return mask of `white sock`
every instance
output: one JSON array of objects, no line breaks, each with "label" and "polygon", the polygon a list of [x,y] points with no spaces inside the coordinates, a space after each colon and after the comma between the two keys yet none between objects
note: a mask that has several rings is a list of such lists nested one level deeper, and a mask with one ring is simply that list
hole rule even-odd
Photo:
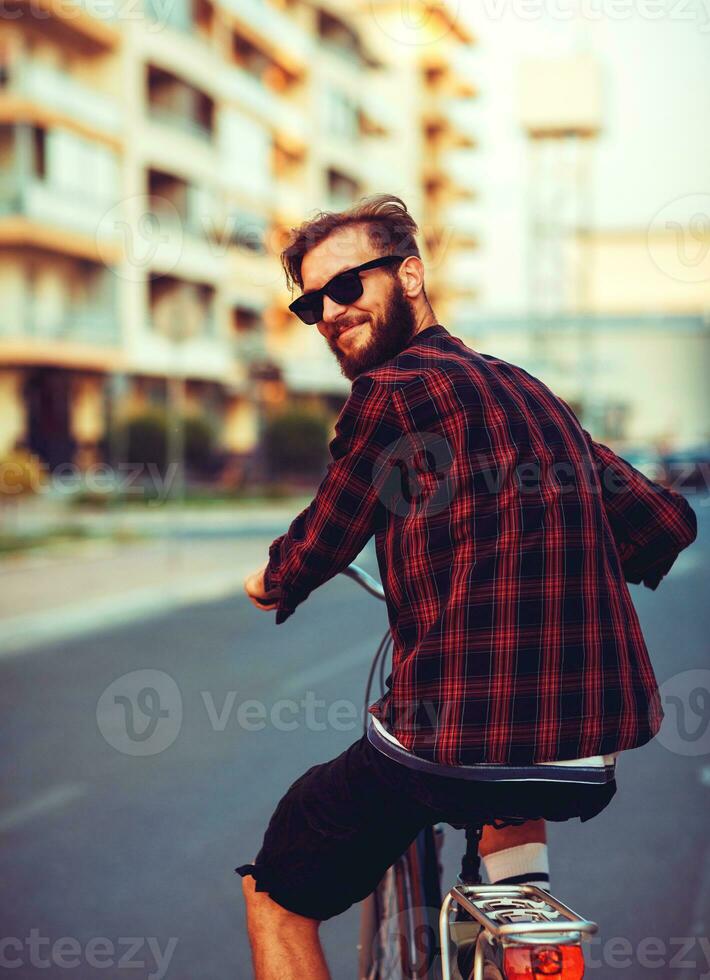
[{"label": "white sock", "polygon": [[547,845],[541,842],[529,842],[500,850],[481,858],[490,884],[530,884],[550,892],[549,867]]}]

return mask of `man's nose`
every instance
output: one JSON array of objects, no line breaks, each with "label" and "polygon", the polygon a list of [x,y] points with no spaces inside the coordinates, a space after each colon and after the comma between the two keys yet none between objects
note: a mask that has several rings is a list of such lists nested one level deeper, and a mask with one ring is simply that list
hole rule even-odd
[{"label": "man's nose", "polygon": [[323,298],[323,321],[327,323],[332,324],[347,308],[347,304],[343,305],[335,302],[328,296],[326,294]]}]

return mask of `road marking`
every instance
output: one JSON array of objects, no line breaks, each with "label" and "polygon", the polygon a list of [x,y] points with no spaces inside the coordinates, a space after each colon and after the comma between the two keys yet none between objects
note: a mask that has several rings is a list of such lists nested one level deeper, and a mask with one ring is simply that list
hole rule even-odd
[{"label": "road marking", "polygon": [[31,800],[4,811],[0,812],[0,832],[11,830],[28,822],[36,817],[41,816],[53,810],[59,809],[86,794],[86,784],[70,783],[65,783],[52,788]]},{"label": "road marking", "polygon": [[[335,657],[331,657],[327,660],[288,676],[275,692],[275,698],[292,697],[296,694],[301,694],[308,690],[313,690],[317,685],[344,674],[349,670],[372,660],[382,637],[378,636],[364,641]],[[378,681],[375,679],[376,694],[379,695]]]}]

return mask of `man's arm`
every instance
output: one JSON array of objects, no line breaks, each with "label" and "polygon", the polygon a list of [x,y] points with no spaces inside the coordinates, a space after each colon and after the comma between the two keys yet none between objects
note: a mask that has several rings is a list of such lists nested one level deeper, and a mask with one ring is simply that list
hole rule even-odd
[{"label": "man's arm", "polygon": [[379,495],[387,476],[386,460],[403,432],[390,389],[367,376],[360,376],[354,381],[351,393],[335,424],[336,435],[329,445],[332,460],[312,502],[292,522],[286,533],[274,540],[269,549],[269,561],[264,574],[264,587],[278,596],[275,624],[283,623],[314,589],[347,567],[360,552],[376,529],[378,517],[383,505]]},{"label": "man's arm", "polygon": [[626,581],[636,584],[641,582],[654,591],[663,577],[669,572],[679,553],[694,541],[697,535],[697,517],[683,495],[650,480],[606,446],[594,441],[587,431],[583,430],[592,455],[601,485],[604,506],[615,539]]}]

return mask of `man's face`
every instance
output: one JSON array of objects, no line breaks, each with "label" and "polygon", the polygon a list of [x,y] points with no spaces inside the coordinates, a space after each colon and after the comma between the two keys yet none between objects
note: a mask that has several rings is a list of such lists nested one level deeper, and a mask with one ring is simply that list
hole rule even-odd
[{"label": "man's face", "polygon": [[[340,305],[325,295],[323,299],[323,319],[316,325],[339,362],[341,373],[349,380],[395,356],[408,345],[416,330],[416,320],[413,307],[406,295],[400,280],[392,277],[385,268],[365,270],[361,275],[363,295],[351,305]],[[305,255],[302,263],[303,293],[320,288],[338,273],[368,261],[377,255],[368,240],[366,230],[361,226],[350,226],[336,231]]]}]

